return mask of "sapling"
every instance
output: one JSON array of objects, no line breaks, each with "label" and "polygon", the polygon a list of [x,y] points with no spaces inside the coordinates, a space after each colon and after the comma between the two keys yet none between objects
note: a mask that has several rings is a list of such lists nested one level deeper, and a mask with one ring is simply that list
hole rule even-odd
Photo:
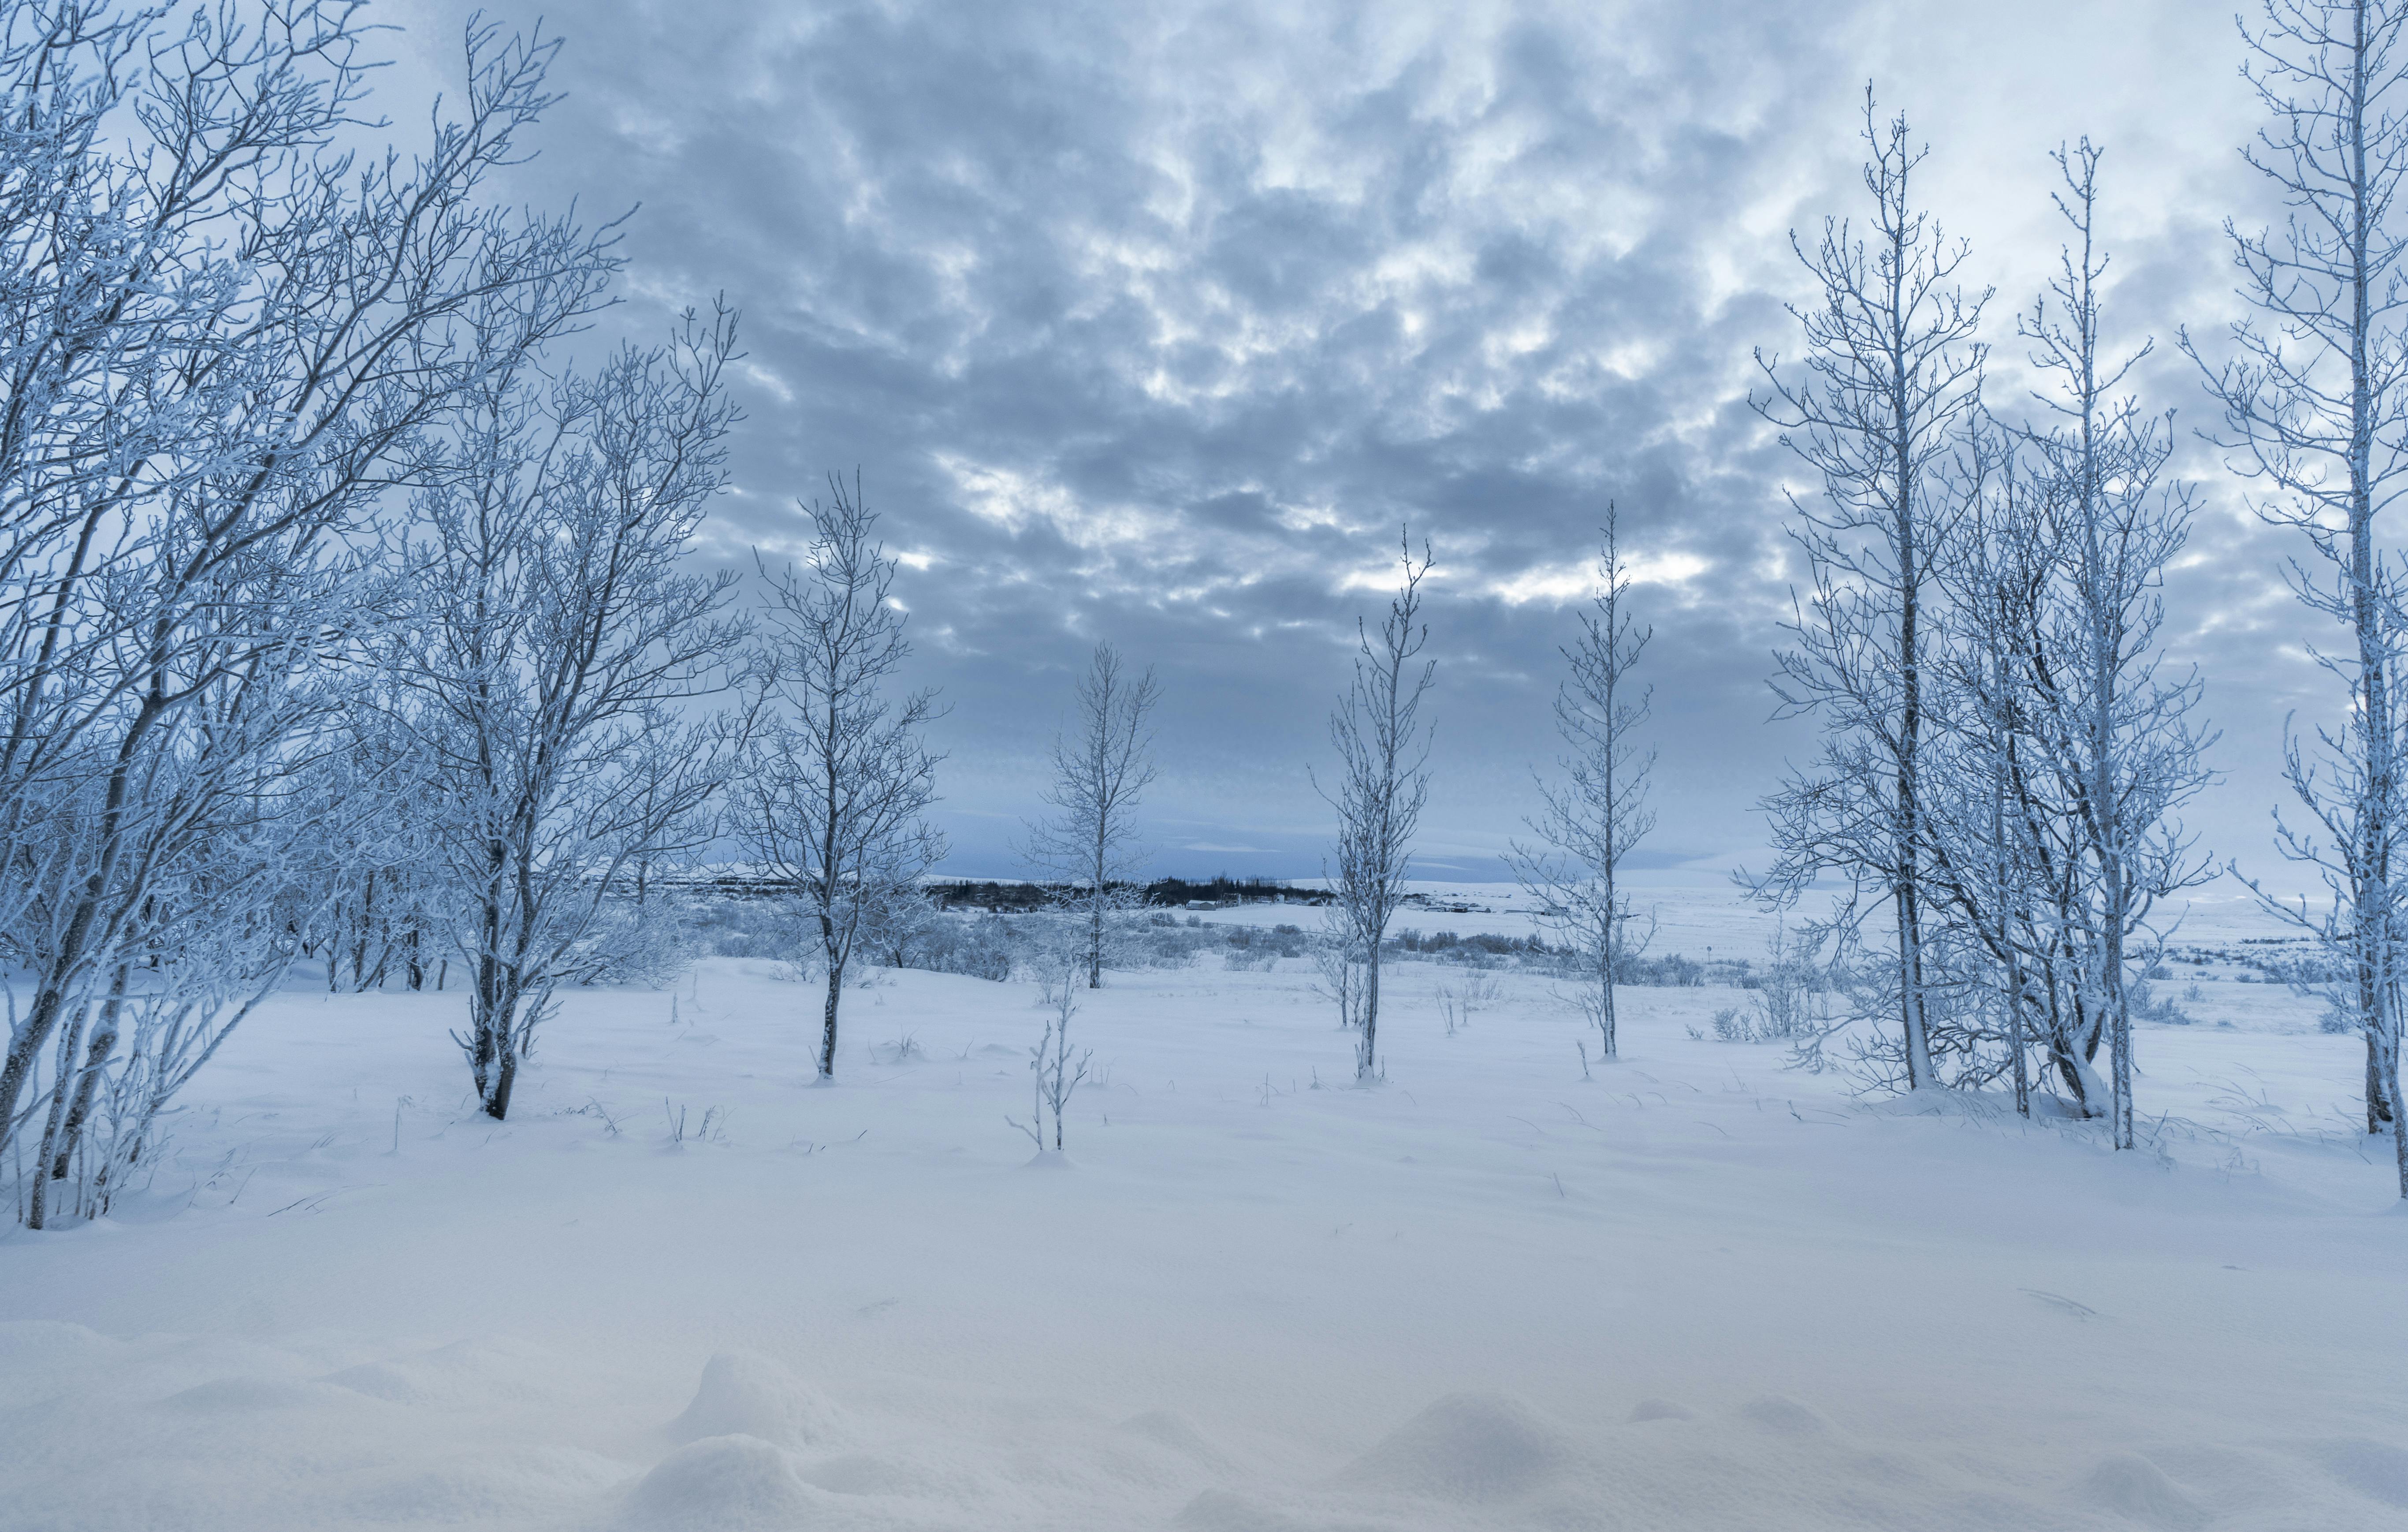
[{"label": "sapling", "polygon": [[1074,1053],[1068,1039],[1068,1026],[1080,1009],[1086,980],[1085,949],[1072,933],[1056,929],[1041,948],[1037,964],[1045,1029],[1039,1042],[1030,1050],[1033,1100],[1030,1123],[1025,1124],[1007,1117],[1007,1122],[1029,1136],[1041,1154],[1048,1150],[1046,1125],[1050,1114],[1052,1151],[1059,1153],[1065,1145],[1063,1121],[1068,1103],[1087,1076],[1093,1050],[1081,1049]]},{"label": "sapling", "polygon": [[848,966],[877,930],[879,913],[944,854],[944,839],[924,818],[936,797],[936,756],[922,744],[923,731],[941,714],[931,691],[896,694],[893,688],[910,652],[903,610],[890,594],[898,561],[875,540],[876,515],[867,508],[857,480],[852,487],[832,477],[828,501],[807,504],[814,537],[799,566],[760,568],[767,588],[764,637],[753,656],[753,679],[769,709],[740,786],[737,826],[752,862],[794,891],[825,988],[816,1064],[823,1081],[834,1079],[841,994]]},{"label": "sapling", "polygon": [[1496,1003],[1503,995],[1503,983],[1496,975],[1473,968],[1454,981],[1440,980],[1434,988],[1444,1024],[1446,1035],[1453,1038],[1459,1029],[1467,1028],[1475,1013]]},{"label": "sapling", "polygon": [[1400,587],[1377,635],[1358,620],[1358,644],[1351,683],[1330,719],[1331,738],[1340,759],[1334,787],[1315,786],[1339,816],[1331,888],[1358,944],[1363,966],[1356,1059],[1356,1081],[1368,1084],[1381,1078],[1377,1058],[1382,940],[1406,889],[1412,843],[1427,797],[1429,733],[1420,709],[1435,676],[1435,661],[1420,661],[1428,632],[1420,616],[1421,583],[1433,565],[1426,544],[1417,560],[1406,537],[1402,555]]},{"label": "sapling", "polygon": [[1574,641],[1562,651],[1570,674],[1558,690],[1553,711],[1565,753],[1560,782],[1540,781],[1543,811],[1526,823],[1541,839],[1538,847],[1513,843],[1505,860],[1522,887],[1539,904],[1539,921],[1558,935],[1571,952],[1581,981],[1573,1004],[1598,1031],[1601,1060],[1613,1059],[1618,1048],[1615,988],[1627,962],[1640,953],[1653,931],[1653,916],[1638,913],[1618,885],[1619,871],[1633,848],[1653,827],[1655,816],[1645,806],[1654,754],[1638,748],[1637,733],[1648,721],[1650,692],[1630,679],[1653,632],[1638,626],[1627,609],[1628,573],[1618,553],[1618,513],[1609,505],[1598,568],[1598,583]]},{"label": "sapling", "polygon": [[1132,679],[1125,673],[1120,654],[1108,643],[1098,643],[1076,689],[1078,722],[1074,734],[1057,736],[1053,746],[1054,780],[1043,797],[1054,812],[1032,829],[1025,855],[1061,883],[1054,902],[1076,914],[1082,927],[1087,987],[1099,988],[1109,948],[1137,912],[1142,895],[1130,883],[1143,858],[1131,816],[1153,778],[1151,717],[1161,692],[1151,668]]}]

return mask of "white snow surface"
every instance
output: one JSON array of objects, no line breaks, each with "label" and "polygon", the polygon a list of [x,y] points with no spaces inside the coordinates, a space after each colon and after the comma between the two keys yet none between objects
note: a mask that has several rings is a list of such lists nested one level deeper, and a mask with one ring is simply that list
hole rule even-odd
[{"label": "white snow surface", "polygon": [[711,960],[669,992],[576,992],[546,1032],[508,1124],[475,1116],[452,1044],[460,995],[282,995],[196,1081],[152,1189],[95,1226],[0,1237],[0,1528],[79,1529],[1122,1529],[1242,1532],[1617,1528],[2395,1528],[2408,1525],[2408,1242],[2385,1155],[2353,1130],[2359,1044],[2315,1032],[2313,1002],[2211,976],[2191,1024],[2140,1034],[2144,1151],[2115,1155],[2087,1124],[2019,1121],[1995,1098],[1865,1099],[1764,1048],[1691,1038],[1738,991],[1634,989],[1624,997],[1625,1057],[1582,1079],[1573,1018],[1533,979],[1450,1038],[1430,995],[1440,966],[1390,968],[1383,1086],[1348,1085],[1350,1044],[1297,963],[1114,975],[1073,1023],[1098,1072],[1071,1106],[1068,1157],[1031,1159],[1025,1051],[1040,1028],[1030,986],[906,971],[850,995],[838,1084],[810,1084],[815,995],[760,962]]}]

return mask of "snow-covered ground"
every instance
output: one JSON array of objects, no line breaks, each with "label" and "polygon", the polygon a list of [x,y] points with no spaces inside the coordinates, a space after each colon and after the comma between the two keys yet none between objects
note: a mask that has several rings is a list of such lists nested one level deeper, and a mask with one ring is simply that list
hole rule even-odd
[{"label": "snow-covered ground", "polygon": [[[1098,1071],[1071,1107],[1068,1165],[1031,1163],[1024,1052],[1040,1027],[1030,988],[910,971],[853,995],[838,1085],[810,1085],[810,994],[761,963],[716,960],[666,993],[576,993],[547,1033],[508,1125],[474,1116],[452,1044],[460,996],[287,995],[256,1018],[197,1081],[152,1193],[95,1227],[0,1238],[0,1526],[14,1528],[1100,1529],[1269,1532],[1491,1528],[2398,1528],[2408,1520],[2408,1219],[2394,1210],[2389,1167],[2351,1130],[2358,1045],[2314,1031],[2314,1004],[2220,969],[2202,979],[2194,1026],[2145,1028],[2139,1042],[2150,1148],[2116,1156],[2086,1126],[2018,1121],[1991,1101],[1867,1102],[1760,1048],[1692,1038],[1736,991],[1627,991],[1625,1059],[1583,1079],[1573,1021],[1531,980],[1448,1038],[1425,964],[1392,967],[1383,1088],[1347,1089],[1349,1047],[1300,964],[1116,975],[1074,1024]],[[1701,886],[1665,951],[1762,942],[1752,915]],[[1405,923],[1479,930],[1460,914]]]}]

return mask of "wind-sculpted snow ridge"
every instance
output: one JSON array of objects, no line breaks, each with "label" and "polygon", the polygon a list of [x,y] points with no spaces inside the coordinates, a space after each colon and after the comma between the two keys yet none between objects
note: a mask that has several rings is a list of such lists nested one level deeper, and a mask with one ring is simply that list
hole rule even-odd
[{"label": "wind-sculpted snow ridge", "polygon": [[1387,1082],[1361,1090],[1306,959],[1108,976],[1079,1013],[1096,1072],[1069,1108],[1076,1156],[1023,1175],[1034,986],[905,971],[857,991],[851,1076],[814,1090],[817,1000],[766,962],[711,962],[666,992],[576,991],[499,1128],[460,1099],[444,1040],[457,995],[284,995],[227,1050],[145,1195],[97,1224],[0,1239],[0,1532],[311,1532],[338,1527],[531,1532],[1461,1532],[2066,1529],[2075,1532],[2375,1532],[2408,1514],[2408,1396],[2389,1364],[2408,1342],[2386,1165],[2349,1128],[2355,1039],[2316,1034],[2313,1003],[2206,970],[2198,1024],[2140,1032],[2145,1153],[2115,1155],[2092,1124],[2018,1116],[1994,1097],[1862,1101],[1839,1078],[1784,1069],[1780,1047],[1712,1041],[1711,1015],[1744,996],[1714,986],[1627,992],[1623,1059],[1585,1079],[1544,977],[1502,968],[1503,996],[1449,1037],[1436,991],[1460,966],[1392,963]]}]

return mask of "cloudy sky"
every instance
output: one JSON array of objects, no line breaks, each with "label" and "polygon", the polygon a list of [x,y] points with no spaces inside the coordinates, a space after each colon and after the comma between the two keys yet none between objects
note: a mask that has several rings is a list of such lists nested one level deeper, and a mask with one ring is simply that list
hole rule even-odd
[{"label": "cloudy sky", "polygon": [[[1166,871],[1312,874],[1329,818],[1308,785],[1359,614],[1383,601],[1401,524],[1431,541],[1437,736],[1423,863],[1434,875],[1491,876],[1552,749],[1545,712],[1604,505],[1617,502],[1654,640],[1658,863],[1718,866],[1762,855],[1757,800],[1813,743],[1803,724],[1770,724],[1765,680],[1792,578],[1783,488],[1813,489],[1747,406],[1756,348],[1793,352],[1804,280],[1786,234],[1856,210],[1864,85],[1931,143],[1919,197],[1974,249],[1968,272],[1994,286],[1992,408],[2024,412],[2013,315],[2044,281],[2057,247],[2047,150],[2086,132],[2106,145],[2104,231],[2115,256],[2109,327],[2126,346],[2157,338],[2139,387],[2189,429],[2213,423],[2195,371],[2172,344],[2186,324],[2211,352],[2234,312],[2222,221],[2264,222],[2267,201],[2234,152],[2254,124],[2229,2],[1813,4],[1813,0],[1545,4],[785,3],[781,0],[584,0],[552,11],[565,91],[513,192],[605,216],[634,205],[621,324],[659,334],[671,311],[724,291],[746,316],[736,480],[700,556],[724,563],[799,546],[796,496],[857,465],[903,569],[921,678],[947,696],[944,822],[961,871],[1007,873],[1074,674],[1097,638],[1158,669],[1167,694],[1147,830]],[[2204,508],[2169,596],[2175,659],[2201,667],[2224,782],[2191,815],[2212,846],[2276,873],[2266,827],[2283,716],[2329,710],[2304,646],[2317,636],[2274,581],[2286,539],[2253,523],[2212,448],[2185,448]],[[394,113],[452,64],[466,3],[392,0]],[[540,8],[509,0],[488,12],[525,25]]]}]

